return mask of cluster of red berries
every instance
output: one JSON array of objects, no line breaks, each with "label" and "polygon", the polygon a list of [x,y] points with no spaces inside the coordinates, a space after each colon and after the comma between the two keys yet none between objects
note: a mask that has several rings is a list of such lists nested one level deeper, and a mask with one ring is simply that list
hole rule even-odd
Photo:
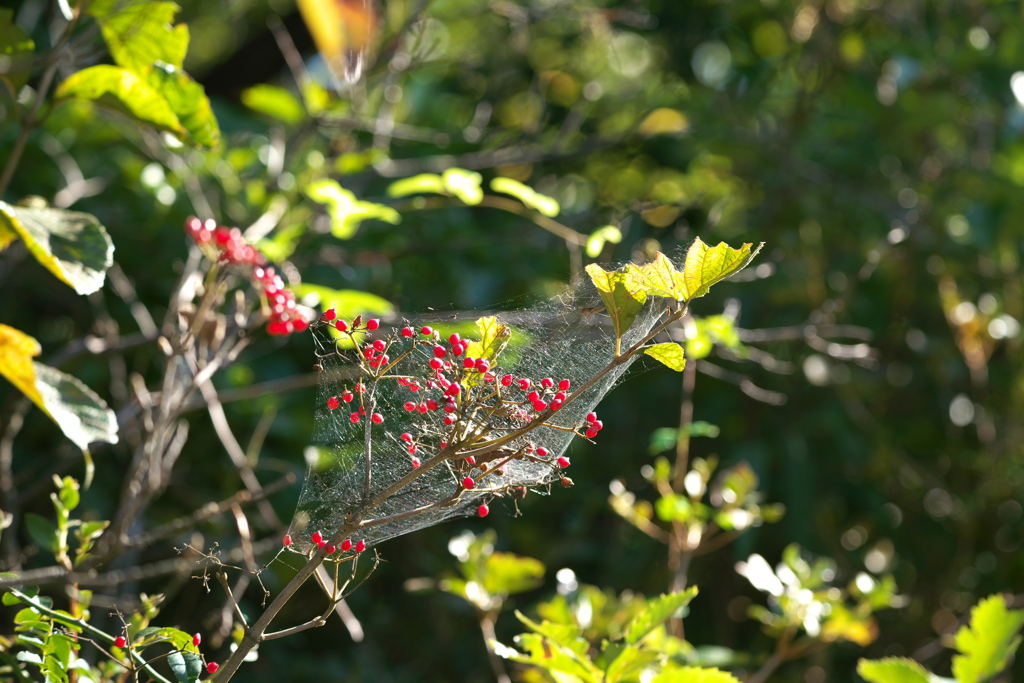
[{"label": "cluster of red berries", "polygon": [[[123,649],[128,645],[126,637],[122,635],[114,639],[114,647]],[[192,638],[192,645],[198,649],[202,641],[202,637],[200,633],[195,633]],[[219,668],[219,664],[215,662],[209,662],[206,667],[209,674],[215,673]]]},{"label": "cluster of red berries", "polygon": [[[324,551],[325,555],[329,556],[335,553],[339,548],[331,544],[330,545],[319,531],[315,531],[311,536],[312,543]],[[341,552],[347,552],[354,549],[355,553],[362,553],[366,548],[366,544],[364,540],[360,540],[354,544],[350,539],[345,539],[340,546]],[[285,535],[283,539],[283,544],[286,548],[292,545],[292,540],[290,535]]]},{"label": "cluster of red berries", "polygon": [[185,227],[186,231],[200,247],[208,252],[212,248],[216,249],[218,262],[251,267],[250,281],[262,294],[266,302],[268,322],[266,329],[270,335],[286,335],[307,330],[309,324],[299,312],[294,294],[285,287],[285,283],[272,266],[266,266],[266,260],[260,252],[246,242],[240,230],[236,227],[218,226],[213,219],[202,220],[193,216],[186,220]]},{"label": "cluster of red berries", "polygon": [[585,434],[587,438],[594,438],[601,429],[603,429],[603,422],[597,418],[597,414],[594,412],[589,412],[585,418]]}]

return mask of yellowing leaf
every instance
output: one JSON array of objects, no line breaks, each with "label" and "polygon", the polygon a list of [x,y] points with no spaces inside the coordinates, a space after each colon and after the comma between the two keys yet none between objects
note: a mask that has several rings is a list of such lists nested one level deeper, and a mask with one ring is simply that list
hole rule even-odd
[{"label": "yellowing leaf", "polygon": [[709,247],[698,237],[687,253],[682,273],[688,301],[705,295],[711,286],[743,269],[749,263],[762,247],[762,243],[752,250],[752,244],[747,243],[738,249],[731,248],[723,242],[714,247]]},{"label": "yellowing leaf", "polygon": [[180,8],[173,2],[145,0],[94,0],[86,4],[87,12],[97,20],[115,63],[133,71],[139,72],[159,62],[181,69],[187,50],[189,41],[189,30],[185,24],[173,25],[175,15]]},{"label": "yellowing leaf", "polygon": [[602,299],[614,325],[616,337],[616,356],[620,352],[621,337],[631,326],[646,300],[646,294],[635,286],[631,274],[626,271],[606,271],[597,264],[588,264],[586,270]]},{"label": "yellowing leaf", "polygon": [[35,339],[7,325],[0,324],[0,373],[17,388],[37,405],[43,408],[42,398],[36,387],[36,379],[32,358],[41,354],[41,347]]},{"label": "yellowing leaf", "polygon": [[352,83],[359,79],[376,41],[379,28],[379,21],[371,0],[298,0],[299,9],[318,49],[336,80]]},{"label": "yellowing leaf", "polygon": [[632,273],[637,287],[641,287],[647,296],[654,296],[671,298],[677,301],[685,300],[689,298],[685,283],[672,262],[663,253],[658,252],[654,260],[641,266],[630,265],[626,268]]},{"label": "yellowing leaf", "polygon": [[185,137],[185,129],[165,97],[135,72],[112,65],[96,65],[74,73],[57,88],[56,94],[58,98],[76,98],[94,102],[98,105],[121,113],[139,122]]},{"label": "yellowing leaf", "polygon": [[684,370],[686,361],[683,348],[680,344],[673,342],[667,342],[654,345],[644,349],[644,353],[659,361],[671,369],[680,372]]},{"label": "yellowing leaf", "polygon": [[858,661],[857,673],[869,683],[930,683],[932,679],[926,669],[917,662],[908,658],[899,658],[894,657],[878,660],[872,660],[862,659]]},{"label": "yellowing leaf", "polygon": [[302,121],[305,115],[305,108],[292,93],[283,88],[266,84],[260,84],[244,89],[241,94],[241,100],[243,104],[253,110],[292,125],[296,124]]},{"label": "yellowing leaf", "polygon": [[113,244],[105,229],[93,215],[61,209],[19,207],[0,202],[0,225],[8,232],[15,232],[24,242],[34,257],[60,279],[72,287],[80,294],[91,294],[103,286],[106,271],[112,264]]},{"label": "yellowing leaf", "polygon": [[652,679],[650,683],[739,683],[739,679],[728,673],[715,668],[681,667],[669,666]]},{"label": "yellowing leaf", "polygon": [[674,134],[686,132],[690,126],[686,116],[677,110],[669,108],[659,108],[650,112],[639,125],[638,131],[641,135],[650,136],[662,134]]},{"label": "yellowing leaf", "polygon": [[481,336],[480,341],[474,341],[469,344],[465,352],[465,357],[493,360],[497,358],[507,345],[511,336],[511,330],[505,325],[499,322],[496,316],[488,316],[477,319],[476,324]]},{"label": "yellowing leaf", "polygon": [[0,220],[0,251],[2,251],[12,242],[18,237],[18,233],[7,226],[6,222]]}]

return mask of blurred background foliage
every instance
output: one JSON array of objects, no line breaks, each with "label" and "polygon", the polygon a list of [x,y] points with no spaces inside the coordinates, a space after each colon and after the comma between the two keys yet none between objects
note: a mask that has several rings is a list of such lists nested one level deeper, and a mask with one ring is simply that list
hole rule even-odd
[{"label": "blurred background foliage", "polygon": [[[978,598],[997,591],[1021,592],[1024,476],[1024,389],[1019,336],[1024,304],[1019,262],[1024,220],[1024,19],[1019,3],[933,0],[388,0],[380,9],[381,35],[361,80],[337,93],[293,1],[179,2],[192,37],[184,68],[206,87],[224,137],[213,151],[176,147],[154,132],[80,101],[56,105],[33,136],[4,201],[35,195],[98,216],[114,238],[116,264],[159,325],[187,249],[182,223],[192,213],[246,228],[262,220],[263,247],[296,283],[369,293],[367,306],[392,307],[398,316],[426,311],[512,309],[556,293],[590,259],[577,244],[516,213],[439,196],[392,198],[385,191],[394,180],[455,167],[521,181],[561,203],[559,221],[584,237],[610,224],[622,238],[597,244],[600,262],[642,260],[693,241],[767,242],[744,284],[724,284],[696,305],[698,315],[729,314],[766,355],[751,363],[720,347],[707,358],[728,382],[701,373],[694,389],[694,419],[715,427],[716,438],[695,438],[690,452],[729,467],[748,462],[767,502],[786,505],[781,522],[749,530],[730,546],[693,560],[688,580],[701,587],[686,623],[689,642],[764,653],[772,642],[745,613],[764,600],[732,566],[755,551],[775,563],[790,542],[834,561],[840,578],[892,572],[907,606],[878,614],[879,638],[865,650],[845,643],[779,669],[777,681],[853,681],[856,656],[912,655],[948,674],[942,641]],[[447,541],[461,529],[496,529],[498,548],[539,559],[548,569],[543,583],[513,600],[521,610],[554,594],[556,570],[568,566],[582,584],[655,595],[672,582],[663,547],[616,516],[606,498],[610,481],[653,499],[643,468],[654,463],[648,436],[679,424],[680,377],[648,362],[605,401],[601,438],[572,448],[574,488],[510,504],[495,504],[488,519],[453,523],[388,542],[380,570],[349,601],[367,636],[355,644],[339,621],[286,642],[269,642],[242,674],[247,681],[325,679],[353,681],[494,680],[472,609],[449,595],[404,590],[408,580],[454,572]],[[264,382],[313,378],[310,340],[261,337],[219,381],[232,424],[243,439],[269,425],[255,468],[264,483],[290,470],[301,475],[313,421],[313,388],[260,392]],[[139,330],[139,320],[112,287],[80,299],[14,247],[0,254],[0,320],[38,337],[49,359],[73,339]],[[145,524],[159,524],[235,492],[241,484],[201,410],[176,478]],[[81,475],[81,455],[36,411],[14,445],[24,510],[47,514],[51,473]],[[143,592],[168,594],[161,619],[190,631],[220,628],[219,606],[198,581],[178,576],[120,586],[110,592],[127,600]],[[117,360],[78,357],[62,365],[122,409],[127,372],[155,379],[159,349],[150,343]],[[359,198],[398,209],[400,224],[366,219],[341,240],[306,187],[328,176]],[[98,474],[81,505],[106,520],[130,451],[123,445],[93,449]],[[6,4],[37,46],[34,85],[60,23],[57,3],[30,0]],[[83,25],[57,81],[105,57],[95,31]],[[181,538],[197,547],[236,544],[234,524],[225,517]],[[871,332],[840,346],[804,332],[805,325],[853,325]],[[282,619],[299,620],[321,609],[315,586],[307,586]],[[9,150],[18,133],[17,106],[6,95],[0,149]],[[279,517],[291,517],[297,485],[272,500]],[[523,629],[506,613],[494,626],[503,643]],[[136,563],[175,555],[169,545],[150,549]],[[281,529],[256,521],[259,537],[278,538]],[[265,579],[271,589],[287,575],[277,563]],[[4,384],[5,411],[17,393]],[[49,563],[43,550],[26,565]],[[785,398],[765,403],[764,390]]]}]

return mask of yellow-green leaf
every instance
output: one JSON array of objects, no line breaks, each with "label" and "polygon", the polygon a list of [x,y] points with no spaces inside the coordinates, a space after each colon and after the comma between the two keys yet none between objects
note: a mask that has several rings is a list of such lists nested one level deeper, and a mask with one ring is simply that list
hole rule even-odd
[{"label": "yellow-green leaf", "polygon": [[619,344],[623,335],[631,326],[646,300],[646,294],[634,285],[632,275],[627,271],[606,271],[597,264],[589,264],[585,269],[598,291],[612,320],[616,335],[616,352],[619,352]]},{"label": "yellow-green leaf", "polygon": [[425,173],[396,181],[387,187],[387,195],[394,197],[402,197],[419,193],[425,193],[448,194],[443,180],[440,175],[431,173]]},{"label": "yellow-green leaf", "polygon": [[357,199],[353,193],[343,188],[333,179],[321,179],[310,184],[306,189],[307,196],[319,203],[327,206],[332,221],[332,234],[339,239],[349,239],[354,235],[362,221],[370,219],[378,219],[393,224],[400,223],[401,217],[397,211],[387,206]]},{"label": "yellow-green leaf", "polygon": [[13,22],[13,10],[4,8],[0,13],[0,79],[8,89],[11,99],[16,99],[21,88],[28,80],[31,74],[34,48],[34,43],[25,31]]},{"label": "yellow-green leaf", "polygon": [[459,168],[450,168],[442,173],[442,180],[447,191],[468,205],[477,205],[482,201],[483,193],[481,188],[482,176],[478,173]]},{"label": "yellow-green leaf", "polygon": [[715,668],[682,667],[670,666],[651,679],[651,683],[739,683],[738,679],[728,673]]},{"label": "yellow-green leaf", "polygon": [[613,225],[608,225],[600,228],[589,235],[585,246],[585,250],[588,256],[595,259],[602,251],[606,243],[619,244],[622,239],[622,234],[619,228]]},{"label": "yellow-green leaf", "polygon": [[186,130],[166,99],[158,90],[136,73],[130,70],[111,65],[96,65],[74,73],[57,88],[56,94],[58,98],[76,98],[94,102],[98,105],[121,113],[137,121],[185,138]]},{"label": "yellow-green leaf", "polygon": [[104,228],[93,215],[63,209],[19,207],[0,202],[0,223],[7,231],[16,233],[24,242],[35,258],[63,281],[72,287],[80,294],[91,294],[103,286],[106,270],[112,265],[113,243]]},{"label": "yellow-green leaf", "polygon": [[163,63],[157,63],[145,71],[145,79],[165,100],[178,119],[186,134],[185,141],[204,147],[215,147],[220,139],[220,130],[209,101],[202,86],[179,68]]},{"label": "yellow-green leaf", "polygon": [[763,243],[752,249],[752,244],[747,243],[737,250],[722,242],[714,247],[709,247],[698,237],[687,253],[682,273],[687,294],[686,301],[706,295],[711,286],[743,269],[749,263],[762,247]]},{"label": "yellow-green leaf", "polygon": [[684,350],[680,344],[673,342],[667,342],[653,345],[644,349],[644,353],[659,361],[671,369],[680,372],[684,370],[686,361]]},{"label": "yellow-green leaf", "polygon": [[676,612],[688,604],[698,593],[697,587],[693,586],[683,591],[664,595],[648,600],[644,608],[630,621],[625,630],[625,641],[629,644],[635,644],[667,620]]},{"label": "yellow-green leaf", "polygon": [[856,672],[869,683],[930,683],[931,679],[927,670],[913,659],[892,657],[879,660],[859,659]]},{"label": "yellow-green leaf", "polygon": [[513,179],[504,177],[496,177],[490,182],[491,190],[514,196],[527,207],[532,208],[544,215],[550,217],[556,217],[560,210],[559,204],[554,198],[538,193],[528,186]]},{"label": "yellow-green leaf", "polygon": [[481,340],[471,342],[464,353],[466,357],[486,359],[492,361],[498,357],[507,345],[511,336],[511,330],[494,316],[480,317],[476,322],[477,328],[481,336]]},{"label": "yellow-green leaf", "polygon": [[303,304],[312,307],[320,306],[322,310],[334,308],[339,318],[350,320],[359,315],[381,315],[385,316],[393,314],[395,309],[392,303],[383,298],[368,292],[346,289],[339,290],[324,286],[306,283],[288,286]]},{"label": "yellow-green leaf", "polygon": [[649,296],[665,297],[680,301],[689,299],[688,290],[684,281],[672,262],[663,253],[658,252],[654,260],[641,266],[630,265],[626,268],[632,273],[637,287],[641,288]]},{"label": "yellow-green leaf", "polygon": [[0,324],[0,372],[3,376],[37,405],[43,409],[43,400],[36,386],[36,378],[32,358],[41,354],[41,348],[39,344],[34,338],[6,325]]},{"label": "yellow-green leaf", "polygon": [[294,125],[302,121],[305,116],[305,109],[299,100],[290,92],[283,88],[266,84],[260,84],[244,89],[241,94],[241,102],[249,108],[290,125]]},{"label": "yellow-green leaf", "polygon": [[112,57],[119,66],[138,72],[158,62],[162,62],[176,68],[181,68],[187,51],[189,40],[189,31],[186,25],[173,26],[175,15],[180,8],[173,2],[146,0],[94,0],[86,5],[86,11],[97,20]]},{"label": "yellow-green leaf", "polygon": [[1002,595],[994,595],[980,601],[971,611],[971,622],[961,628],[954,637],[956,647],[960,654],[954,655],[952,667],[954,675],[959,683],[978,683],[990,679],[1005,668],[1022,641],[1019,632],[1024,624],[1024,610],[1008,610]]}]

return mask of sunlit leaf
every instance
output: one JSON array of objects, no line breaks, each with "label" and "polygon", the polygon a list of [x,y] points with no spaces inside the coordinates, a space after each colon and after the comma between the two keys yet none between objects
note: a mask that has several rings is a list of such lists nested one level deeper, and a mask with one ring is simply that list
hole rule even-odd
[{"label": "sunlit leaf", "polygon": [[510,553],[495,552],[486,559],[484,565],[483,586],[486,591],[493,595],[503,594],[508,595],[518,593],[538,587],[542,582],[545,570],[544,564],[534,558],[518,556]]},{"label": "sunlit leaf", "polygon": [[599,256],[606,242],[616,244],[620,243],[622,239],[622,235],[621,231],[618,227],[611,225],[607,225],[596,230],[589,235],[585,246],[585,250],[588,256],[592,258]]},{"label": "sunlit leaf", "polygon": [[686,300],[691,300],[705,295],[713,285],[743,269],[749,263],[762,247],[763,243],[752,249],[752,244],[748,243],[737,249],[732,248],[723,242],[714,247],[709,247],[697,237],[687,252],[682,274],[687,293]]},{"label": "sunlit leaf", "polygon": [[321,179],[310,184],[306,189],[306,194],[315,201],[328,207],[332,225],[332,234],[339,239],[349,239],[354,235],[362,221],[370,219],[378,219],[393,224],[400,223],[401,217],[397,211],[384,205],[358,200],[353,193],[343,188],[333,179]]},{"label": "sunlit leaf", "polygon": [[669,667],[652,678],[650,683],[739,683],[739,679],[726,672],[713,668],[681,667]]},{"label": "sunlit leaf", "polygon": [[305,116],[305,110],[301,102],[290,92],[283,88],[267,84],[259,84],[242,90],[241,99],[243,104],[253,110],[290,125],[294,125],[302,121]]},{"label": "sunlit leaf", "polygon": [[585,269],[601,296],[607,312],[611,318],[616,332],[616,351],[618,352],[619,341],[624,333],[629,329],[646,300],[646,294],[642,291],[634,291],[633,280],[630,274],[624,271],[606,271],[597,264],[589,264]]},{"label": "sunlit leaf", "polygon": [[78,379],[51,367],[38,363],[33,363],[36,377],[36,384],[43,401],[43,408],[71,441],[85,451],[90,443],[98,441],[114,444],[118,441],[118,427],[115,414],[98,395]]},{"label": "sunlit leaf", "polygon": [[87,13],[95,18],[100,27],[109,50],[116,64],[139,73],[158,62],[180,69],[183,63],[189,43],[189,30],[185,24],[173,25],[175,15],[179,9],[177,3],[151,0],[94,0],[85,5]]},{"label": "sunlit leaf", "polygon": [[626,642],[630,644],[637,643],[648,634],[667,620],[676,612],[688,604],[698,593],[698,587],[694,586],[683,591],[664,595],[648,600],[644,607],[630,622],[627,626],[624,633]]},{"label": "sunlit leaf", "polygon": [[350,320],[359,315],[374,315],[387,316],[393,314],[395,310],[392,303],[383,298],[368,292],[346,289],[335,289],[325,286],[308,283],[303,283],[289,286],[301,303],[311,307],[319,307],[323,310],[334,308],[339,318]]},{"label": "sunlit leaf", "polygon": [[531,188],[513,179],[505,177],[495,177],[490,184],[492,190],[514,196],[527,207],[532,208],[544,215],[550,217],[556,217],[560,211],[560,206],[554,198],[538,193]]},{"label": "sunlit leaf", "polygon": [[663,134],[676,134],[686,132],[689,127],[688,119],[682,112],[669,108],[659,108],[650,112],[639,125],[638,130],[639,135],[651,136]]},{"label": "sunlit leaf", "polygon": [[103,286],[106,271],[112,264],[113,244],[105,229],[93,215],[63,209],[19,207],[0,202],[0,224],[19,235],[35,258],[63,281],[71,286],[80,294],[91,294]]},{"label": "sunlit leaf", "polygon": [[402,197],[419,193],[427,193],[446,194],[448,193],[441,175],[430,173],[425,173],[396,181],[387,187],[387,195],[394,197]]},{"label": "sunlit leaf", "polygon": [[649,296],[665,297],[680,301],[688,299],[688,290],[684,281],[672,262],[663,253],[658,252],[652,261],[641,266],[629,265],[626,270],[633,275],[633,285]]},{"label": "sunlit leaf", "polygon": [[928,671],[913,659],[892,657],[879,660],[859,659],[857,666],[857,673],[869,683],[932,683]]},{"label": "sunlit leaf", "polygon": [[954,637],[954,643],[960,654],[953,656],[953,674],[960,683],[977,683],[990,679],[1005,668],[1021,643],[1019,632],[1024,624],[1024,610],[1009,610],[1002,595],[994,595],[980,601],[971,611],[970,623],[961,627]]},{"label": "sunlit leaf", "polygon": [[[25,31],[13,22],[13,11],[9,9],[0,9],[0,80],[7,88],[12,99],[16,98],[19,92],[28,80],[31,74],[34,48],[34,43]],[[0,249],[2,249],[2,235],[0,235]]]},{"label": "sunlit leaf", "polygon": [[626,645],[620,642],[605,641],[601,654],[606,661],[604,683],[617,683],[624,680],[631,680],[645,669],[662,659],[664,655],[655,649],[645,649],[638,645]]},{"label": "sunlit leaf", "polygon": [[41,354],[41,347],[35,339],[14,328],[0,324],[0,373],[10,382],[38,406],[43,408],[43,399],[36,386],[36,377],[34,365],[32,358]]},{"label": "sunlit leaf", "polygon": [[158,63],[149,69],[146,73],[147,82],[157,90],[177,117],[186,134],[185,141],[204,147],[215,147],[220,139],[220,130],[209,101],[202,86],[180,69],[166,64]]},{"label": "sunlit leaf", "polygon": [[447,191],[468,205],[477,205],[482,201],[483,193],[481,188],[482,176],[478,173],[459,168],[450,168],[442,173],[442,180]]},{"label": "sunlit leaf", "polygon": [[379,28],[379,20],[373,3],[368,0],[298,0],[299,9],[319,51],[331,72],[339,82],[353,83],[359,79],[375,45]]},{"label": "sunlit leaf", "polygon": [[653,345],[644,349],[644,353],[659,361],[671,369],[681,373],[685,367],[686,361],[683,348],[680,344],[673,342],[667,342]]},{"label": "sunlit leaf", "polygon": [[115,66],[102,64],[86,68],[73,74],[60,84],[56,92],[58,98],[76,98],[93,102],[100,106],[119,112],[140,123],[151,126],[159,130],[170,132],[182,138],[186,137],[186,130],[165,97],[156,88],[133,71]]}]

